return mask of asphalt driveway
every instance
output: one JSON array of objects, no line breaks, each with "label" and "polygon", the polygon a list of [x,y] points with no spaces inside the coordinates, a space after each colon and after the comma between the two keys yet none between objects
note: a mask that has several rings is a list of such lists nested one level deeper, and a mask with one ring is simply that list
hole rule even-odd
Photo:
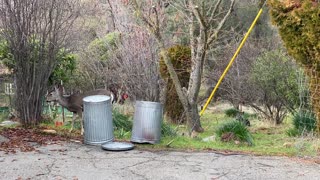
[{"label": "asphalt driveway", "polygon": [[253,156],[247,155],[224,155],[208,152],[179,152],[165,151],[155,152],[136,150],[117,152],[104,151],[100,147],[94,146],[88,146],[78,143],[63,143],[38,147],[37,151],[29,152],[18,152],[14,154],[6,154],[0,151],[0,179],[8,180],[19,179],[78,179],[91,180],[108,179],[112,180],[121,179],[164,179],[168,180],[175,179],[189,179],[193,180],[212,179],[255,179],[302,179],[313,180],[320,179],[320,164],[282,157]]}]

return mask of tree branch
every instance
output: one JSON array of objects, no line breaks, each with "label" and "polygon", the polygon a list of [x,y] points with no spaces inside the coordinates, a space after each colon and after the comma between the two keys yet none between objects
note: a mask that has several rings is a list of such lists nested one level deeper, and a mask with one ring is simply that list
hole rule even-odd
[{"label": "tree branch", "polygon": [[[164,61],[166,65],[171,78],[173,81],[178,95],[181,102],[184,106],[187,106],[188,104],[188,100],[186,95],[183,91],[180,81],[171,61],[170,61],[168,53],[165,47],[165,44],[162,38],[160,31],[160,23],[158,19],[157,18],[159,17],[156,17],[156,23],[158,24],[153,24],[147,20],[147,18],[141,13],[141,9],[139,8],[136,0],[133,0],[133,2],[134,10],[139,13],[138,14],[139,18],[141,18],[145,25],[150,28],[150,33],[154,35],[159,47],[160,53],[164,59]],[[157,10],[156,12],[155,10],[156,16],[158,16]]]},{"label": "tree branch", "polygon": [[138,4],[136,0],[134,0],[132,1],[133,5],[134,6],[132,6],[136,12],[138,16],[149,29],[153,31],[155,30],[155,25],[145,17],[141,11],[141,10],[138,6]]},{"label": "tree branch", "polygon": [[235,4],[235,0],[232,0],[231,4],[230,5],[229,9],[227,13],[224,17],[220,22],[218,26],[213,33],[214,34],[209,35],[208,42],[207,40],[207,45],[209,45],[215,40],[218,38],[218,34],[219,34],[223,26],[233,10],[234,4]]},{"label": "tree branch", "polygon": [[220,5],[222,1],[223,0],[218,0],[218,1],[214,7],[213,11],[211,12],[211,7],[210,10],[207,12],[212,14],[211,15],[208,22],[209,24],[213,23],[213,19],[215,15],[215,13],[216,13],[218,8]]},{"label": "tree branch", "polygon": [[207,26],[206,21],[205,23],[205,18],[201,14],[199,10],[199,7],[195,5],[194,5],[193,1],[191,1],[192,11],[194,15],[195,15],[197,19],[200,24],[200,27],[204,30],[206,30]]}]

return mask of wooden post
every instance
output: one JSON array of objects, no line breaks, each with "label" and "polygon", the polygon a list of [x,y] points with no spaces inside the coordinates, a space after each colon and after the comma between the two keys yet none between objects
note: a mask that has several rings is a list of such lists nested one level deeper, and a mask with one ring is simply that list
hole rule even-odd
[{"label": "wooden post", "polygon": [[64,107],[60,106],[62,107],[62,113],[63,123],[65,123],[65,118]]}]

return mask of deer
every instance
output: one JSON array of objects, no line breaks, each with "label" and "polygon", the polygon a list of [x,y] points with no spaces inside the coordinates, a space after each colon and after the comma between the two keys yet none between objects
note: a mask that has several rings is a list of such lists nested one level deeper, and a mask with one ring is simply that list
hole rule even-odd
[{"label": "deer", "polygon": [[[46,96],[46,100],[47,102],[56,101],[63,107],[67,109],[69,111],[73,113],[72,121],[71,126],[70,132],[72,132],[74,127],[74,123],[78,115],[79,119],[80,117],[81,129],[81,134],[82,136],[84,132],[83,123],[82,113],[83,111],[83,98],[88,96],[97,95],[106,95],[111,97],[111,102],[113,103],[117,101],[116,96],[113,92],[105,89],[99,89],[79,94],[72,94],[68,96],[67,97],[63,96],[63,87],[61,86],[55,86],[53,91],[52,91]],[[128,96],[125,92],[122,96],[121,94],[121,99],[117,102],[123,103],[128,97]]]}]

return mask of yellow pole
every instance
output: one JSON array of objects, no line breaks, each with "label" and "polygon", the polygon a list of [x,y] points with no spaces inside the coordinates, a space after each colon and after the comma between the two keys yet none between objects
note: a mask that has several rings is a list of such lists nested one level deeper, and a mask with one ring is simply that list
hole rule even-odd
[{"label": "yellow pole", "polygon": [[236,58],[244,44],[248,37],[255,25],[263,11],[263,9],[261,8],[258,13],[245,36],[241,42],[237,50],[230,61],[228,65],[224,71],[214,89],[210,95],[206,103],[203,108],[200,112],[200,116],[202,116],[202,115],[206,109],[208,105],[212,99],[214,95],[222,81],[225,76],[230,68],[232,64]]}]

